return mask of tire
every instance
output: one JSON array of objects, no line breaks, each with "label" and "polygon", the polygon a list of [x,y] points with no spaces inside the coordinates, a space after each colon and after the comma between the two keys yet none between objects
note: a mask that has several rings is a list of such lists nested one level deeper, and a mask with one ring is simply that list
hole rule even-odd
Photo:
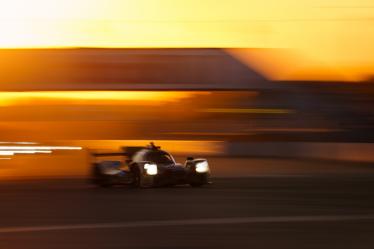
[{"label": "tire", "polygon": [[100,169],[99,166],[95,164],[92,171],[93,178],[91,182],[97,186],[104,188],[109,188],[113,186],[113,185],[110,181],[110,179],[106,179],[108,178],[102,174]]},{"label": "tire", "polygon": [[191,187],[201,187],[206,184],[207,184],[209,179],[209,175],[207,174],[204,174],[200,175],[194,175],[190,178],[190,182],[189,183]]},{"label": "tire", "polygon": [[139,188],[140,182],[140,173],[138,168],[136,167],[138,166],[134,166],[130,168],[131,172],[133,176],[133,183],[130,185],[135,188]]}]

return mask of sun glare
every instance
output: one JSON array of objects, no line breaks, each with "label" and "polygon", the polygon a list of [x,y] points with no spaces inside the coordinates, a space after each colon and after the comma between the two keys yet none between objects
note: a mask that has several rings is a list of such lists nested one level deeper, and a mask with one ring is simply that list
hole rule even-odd
[{"label": "sun glare", "polygon": [[[210,47],[233,48],[288,48],[300,55],[295,61],[297,65],[306,65],[297,72],[306,77],[310,74],[325,77],[324,72],[326,68],[333,73],[326,77],[337,78],[335,72],[342,72],[347,79],[360,79],[373,73],[374,69],[374,43],[373,18],[374,10],[371,0],[317,0],[313,1],[301,0],[255,0],[251,1],[245,0],[218,1],[214,0],[156,0],[0,0],[0,48],[39,47]],[[301,75],[287,74],[287,78],[298,77]]]}]

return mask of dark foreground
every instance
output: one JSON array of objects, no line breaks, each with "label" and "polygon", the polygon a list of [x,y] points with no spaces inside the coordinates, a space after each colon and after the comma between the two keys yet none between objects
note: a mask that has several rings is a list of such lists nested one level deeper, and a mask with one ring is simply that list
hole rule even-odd
[{"label": "dark foreground", "polygon": [[98,189],[90,186],[79,180],[65,180],[29,182],[0,183],[0,248],[18,249],[23,248],[71,249],[122,248],[275,248],[293,249],[312,248],[334,248],[345,249],[374,248],[374,175],[356,176],[341,175],[337,176],[328,176],[292,176],[215,179],[213,185],[199,189],[186,187],[149,189],[142,190],[121,188],[107,189]]}]

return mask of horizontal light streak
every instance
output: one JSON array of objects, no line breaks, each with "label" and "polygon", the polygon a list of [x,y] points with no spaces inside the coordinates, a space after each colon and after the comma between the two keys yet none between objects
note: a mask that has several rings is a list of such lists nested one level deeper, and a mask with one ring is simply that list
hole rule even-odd
[{"label": "horizontal light streak", "polygon": [[0,92],[0,106],[8,106],[20,104],[36,104],[40,103],[44,104],[69,103],[73,102],[76,104],[91,102],[98,105],[98,102],[107,103],[114,103],[118,104],[124,102],[134,102],[144,104],[161,104],[169,102],[174,102],[197,95],[197,94],[204,95],[209,93],[186,92],[166,91],[168,92],[162,91],[43,91],[41,92],[36,91],[32,92]]},{"label": "horizontal light streak", "polygon": [[38,151],[47,150],[81,150],[82,148],[83,147],[75,146],[0,146],[0,151],[3,150],[40,150]]},{"label": "horizontal light streak", "polygon": [[39,143],[36,142],[14,142],[4,141],[0,141],[0,144],[13,144],[28,145],[34,145]]},{"label": "horizontal light streak", "polygon": [[53,152],[55,150],[81,150],[82,148],[83,147],[73,146],[0,146],[0,156],[13,156],[17,154],[40,154],[38,153],[45,154],[49,154]]},{"label": "horizontal light streak", "polygon": [[14,154],[14,152],[12,151],[0,151],[0,156],[13,156]]},{"label": "horizontal light streak", "polygon": [[53,152],[50,150],[0,150],[0,155],[11,156],[12,156],[16,154],[34,154],[39,153],[48,154]]}]

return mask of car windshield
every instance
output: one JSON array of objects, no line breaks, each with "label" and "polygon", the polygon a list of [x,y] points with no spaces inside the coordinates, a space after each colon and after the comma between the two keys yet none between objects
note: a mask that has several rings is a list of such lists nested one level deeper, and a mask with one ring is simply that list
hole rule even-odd
[{"label": "car windshield", "polygon": [[148,161],[158,164],[170,164],[174,163],[174,160],[172,156],[164,152],[154,151],[156,152],[150,152],[146,154],[145,159]]}]

